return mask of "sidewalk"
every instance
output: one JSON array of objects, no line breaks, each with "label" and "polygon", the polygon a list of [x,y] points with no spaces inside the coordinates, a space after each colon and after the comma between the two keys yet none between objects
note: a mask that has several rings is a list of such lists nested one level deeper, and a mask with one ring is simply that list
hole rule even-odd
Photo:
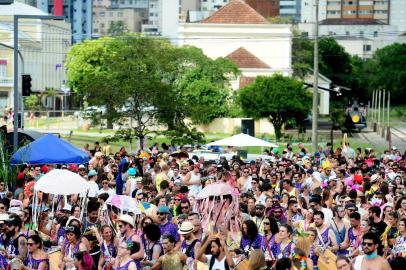
[{"label": "sidewalk", "polygon": [[[371,144],[372,146],[377,147],[385,147],[385,149],[389,149],[389,143],[390,142],[386,141],[386,137],[383,137],[379,134],[375,132],[374,133],[372,129],[367,129],[362,132],[357,134],[360,138]],[[406,134],[404,138],[399,132],[395,132],[395,134],[392,130],[391,135],[392,133],[391,139],[392,137],[392,146],[396,146],[401,152],[403,154],[406,149]]]}]

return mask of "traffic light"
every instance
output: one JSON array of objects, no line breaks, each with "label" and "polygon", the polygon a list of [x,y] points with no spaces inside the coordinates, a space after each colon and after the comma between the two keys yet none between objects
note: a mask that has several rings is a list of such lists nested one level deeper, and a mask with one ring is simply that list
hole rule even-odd
[{"label": "traffic light", "polygon": [[30,75],[22,75],[22,96],[30,96],[31,92],[31,82],[32,80]]}]

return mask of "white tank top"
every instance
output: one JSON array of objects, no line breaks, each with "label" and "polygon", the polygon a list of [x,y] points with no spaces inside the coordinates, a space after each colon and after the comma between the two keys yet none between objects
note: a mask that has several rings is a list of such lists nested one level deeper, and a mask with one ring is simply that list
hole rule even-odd
[{"label": "white tank top", "polygon": [[355,259],[354,266],[354,270],[362,270],[362,264],[364,257],[364,255],[359,255],[361,256],[357,256]]}]

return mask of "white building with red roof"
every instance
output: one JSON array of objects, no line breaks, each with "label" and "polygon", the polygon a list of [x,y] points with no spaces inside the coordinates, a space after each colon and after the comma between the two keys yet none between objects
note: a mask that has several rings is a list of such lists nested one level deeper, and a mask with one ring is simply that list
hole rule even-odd
[{"label": "white building with red roof", "polygon": [[232,82],[232,88],[236,90],[251,82],[259,75],[263,75],[270,76],[275,73],[280,73],[289,76],[292,72],[291,63],[292,51],[291,53],[292,33],[289,25],[279,24],[272,24],[244,1],[240,0],[232,0],[209,17],[198,23],[180,23],[178,30],[178,45],[189,45],[201,48],[206,55],[214,59],[220,57],[226,57],[235,63],[241,71],[241,76]]}]

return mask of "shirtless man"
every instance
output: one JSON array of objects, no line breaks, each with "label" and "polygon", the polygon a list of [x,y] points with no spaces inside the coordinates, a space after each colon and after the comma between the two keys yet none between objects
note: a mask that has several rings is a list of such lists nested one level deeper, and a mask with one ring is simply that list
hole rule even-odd
[{"label": "shirtless man", "polygon": [[252,191],[252,182],[251,184],[252,179],[250,175],[249,174],[249,168],[244,168],[242,176],[237,180],[237,185],[241,193],[250,191],[251,189]]},{"label": "shirtless man", "polygon": [[379,242],[380,242],[379,237],[376,233],[369,232],[363,235],[362,242],[362,248],[365,255],[360,255],[356,257],[354,265],[354,270],[390,270],[391,268],[387,260],[382,257],[378,255],[377,251]]}]

